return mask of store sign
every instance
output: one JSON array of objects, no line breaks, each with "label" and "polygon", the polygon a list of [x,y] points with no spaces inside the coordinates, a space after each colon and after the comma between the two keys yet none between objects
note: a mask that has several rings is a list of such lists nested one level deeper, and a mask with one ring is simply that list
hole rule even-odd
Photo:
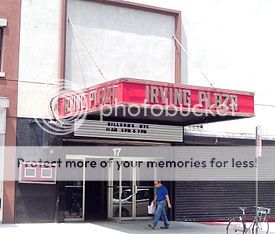
[{"label": "store sign", "polygon": [[[195,92],[194,90],[181,88],[171,88],[159,86],[151,85],[145,85],[146,93],[146,103],[151,104],[151,103],[164,105],[168,105],[182,107],[192,107],[196,105],[203,107],[208,110],[212,106],[216,107],[222,105],[226,106],[231,111],[238,111],[238,99],[237,95],[232,95],[224,93],[211,92],[201,91]],[[196,94],[192,96],[192,92]]]},{"label": "store sign", "polygon": [[59,100],[61,105],[61,102],[63,107],[61,111],[64,115],[73,114],[77,112],[83,112],[91,110],[91,111],[96,108],[102,105],[107,104],[114,103],[115,101],[115,87],[113,86],[109,86],[111,87],[105,87],[93,90],[90,90],[78,93],[74,93],[74,94],[70,96],[66,96]]},{"label": "store sign", "polygon": [[162,83],[160,82],[129,79],[119,79],[113,81],[107,82],[100,85],[76,92],[69,92],[60,96],[58,99],[58,114],[60,118],[64,118],[85,113],[91,113],[99,111],[105,108],[112,108],[121,105],[136,105],[145,108],[154,108],[157,106],[163,108],[175,108],[180,111],[202,112],[205,113],[211,111],[216,114],[220,110],[226,110],[226,115],[233,116],[249,117],[254,116],[254,93],[202,87],[179,84]]},{"label": "store sign", "polygon": [[162,125],[148,124],[140,123],[136,123],[109,121],[85,120],[84,122],[80,121],[75,121],[75,128],[74,135],[77,136],[87,137],[110,138],[126,139],[135,140],[147,140],[154,141],[177,142],[183,142],[183,126]]},{"label": "store sign", "polygon": [[25,162],[21,162],[19,165],[19,183],[23,183],[42,184],[55,184],[56,182],[56,164],[39,163],[29,162],[31,163]]}]

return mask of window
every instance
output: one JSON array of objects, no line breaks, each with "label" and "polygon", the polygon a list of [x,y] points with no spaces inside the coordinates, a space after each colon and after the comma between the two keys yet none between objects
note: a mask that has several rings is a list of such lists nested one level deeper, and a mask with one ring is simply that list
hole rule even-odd
[{"label": "window", "polygon": [[32,178],[36,177],[36,168],[30,168],[26,167],[25,169],[25,173],[24,177],[27,178]]},{"label": "window", "polygon": [[3,57],[3,47],[4,31],[4,27],[7,26],[7,20],[5,19],[0,18],[0,78],[3,77],[5,77],[5,73],[2,71]]},{"label": "window", "polygon": [[41,178],[47,178],[51,179],[52,177],[52,168],[42,168],[41,171]]}]

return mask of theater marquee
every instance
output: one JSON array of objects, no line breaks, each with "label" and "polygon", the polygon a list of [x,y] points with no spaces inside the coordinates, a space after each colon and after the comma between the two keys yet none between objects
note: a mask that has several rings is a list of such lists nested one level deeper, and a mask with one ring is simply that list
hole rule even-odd
[{"label": "theater marquee", "polygon": [[231,116],[235,118],[244,117],[250,117],[254,116],[254,93],[250,92],[237,91],[222,89],[185,85],[133,79],[128,79],[119,79],[105,83],[76,92],[69,92],[62,95],[58,98],[58,114],[60,118],[66,118],[75,115],[79,115],[85,113],[91,114],[99,111],[121,106],[131,107],[132,106],[140,107],[144,109],[158,109],[165,108],[169,110],[173,109],[193,115],[197,113],[211,113],[213,118],[214,115],[226,117]]}]

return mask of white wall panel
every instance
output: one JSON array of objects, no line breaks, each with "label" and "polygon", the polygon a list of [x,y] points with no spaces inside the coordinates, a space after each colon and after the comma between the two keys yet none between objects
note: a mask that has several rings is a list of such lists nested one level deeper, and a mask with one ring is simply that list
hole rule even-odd
[{"label": "white wall panel", "polygon": [[[21,11],[20,47],[19,65],[18,108],[18,117],[31,117],[48,118],[47,110],[48,106],[47,102],[52,92],[49,92],[49,88],[42,83],[56,84],[58,83],[60,55],[60,23],[61,1],[57,0],[22,0]],[[37,82],[42,85],[34,85],[28,82]]]},{"label": "white wall panel", "polygon": [[21,83],[20,86],[19,98],[21,107],[21,116],[19,117],[40,118],[50,118],[52,117],[49,106],[50,102],[51,99],[58,94],[58,90],[56,86],[51,85],[39,84]]},{"label": "white wall panel", "polygon": [[[175,51],[173,37],[175,30],[175,18],[171,16],[108,5],[86,1],[72,0],[68,0],[68,17],[75,26],[76,32],[70,23],[67,26],[67,36],[66,40],[67,44],[66,55],[66,79],[73,81],[75,83],[84,85],[84,80],[88,86],[100,83],[104,81],[96,67],[91,61],[76,31],[78,31],[80,36],[99,67],[102,71],[107,80],[110,80],[122,77],[129,77],[152,80],[174,82],[175,78],[175,73],[174,69],[175,65]],[[81,68],[84,75],[84,79],[81,73]]]}]

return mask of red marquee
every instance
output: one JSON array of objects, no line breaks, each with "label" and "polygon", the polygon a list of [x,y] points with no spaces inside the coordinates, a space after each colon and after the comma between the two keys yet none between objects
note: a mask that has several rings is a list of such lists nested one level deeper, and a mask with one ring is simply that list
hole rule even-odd
[{"label": "red marquee", "polygon": [[123,78],[104,83],[80,91],[68,92],[58,97],[58,114],[60,118],[64,118],[85,113],[91,114],[96,113],[102,110],[125,106],[129,108],[132,106],[139,107],[143,109],[165,109],[170,110],[172,109],[193,115],[199,113],[204,114],[211,113],[212,115],[227,117],[235,118],[248,117],[254,116],[254,93],[250,92],[239,91],[186,85],[134,79]]}]

